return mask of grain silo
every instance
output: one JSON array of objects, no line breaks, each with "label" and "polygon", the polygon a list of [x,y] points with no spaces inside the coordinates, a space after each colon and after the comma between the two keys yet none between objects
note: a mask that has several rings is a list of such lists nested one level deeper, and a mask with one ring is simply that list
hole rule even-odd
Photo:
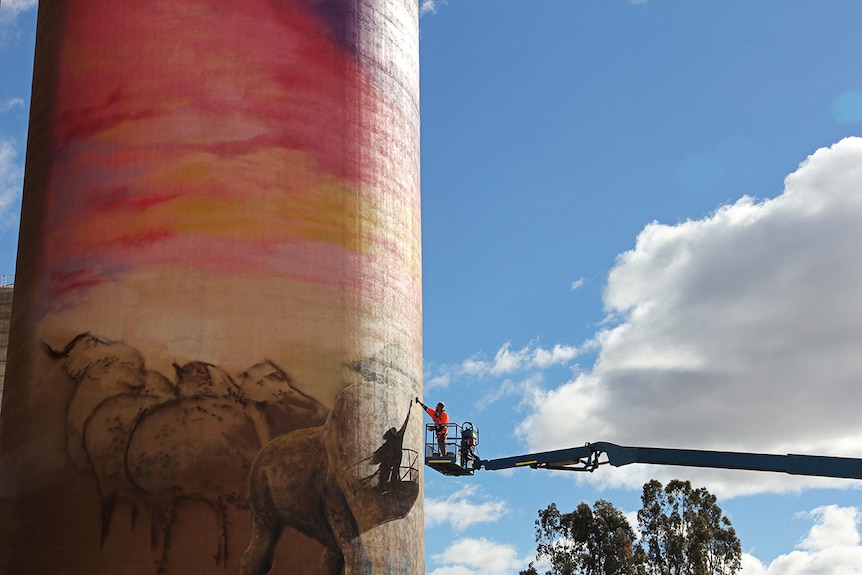
[{"label": "grain silo", "polygon": [[43,0],[39,6],[35,67],[16,283],[0,441],[0,573],[54,574],[269,573],[320,574],[416,574],[424,571],[420,410],[409,408],[421,391],[421,257],[420,253],[418,11],[416,0],[159,0],[144,3],[109,0]]}]

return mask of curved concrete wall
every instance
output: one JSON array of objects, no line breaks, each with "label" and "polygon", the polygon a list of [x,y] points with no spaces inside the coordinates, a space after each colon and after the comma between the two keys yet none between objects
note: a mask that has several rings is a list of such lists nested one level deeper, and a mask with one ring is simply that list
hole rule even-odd
[{"label": "curved concrete wall", "polygon": [[419,176],[418,6],[411,0],[160,0],[142,3],[111,0],[41,1],[15,297],[0,442],[0,573],[95,574],[423,573],[422,460],[422,413],[409,407],[421,390],[421,282]]}]

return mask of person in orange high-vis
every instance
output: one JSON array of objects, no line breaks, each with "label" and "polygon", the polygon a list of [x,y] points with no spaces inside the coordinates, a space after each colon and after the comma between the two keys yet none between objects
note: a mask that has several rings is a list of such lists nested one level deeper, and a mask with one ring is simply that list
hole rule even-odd
[{"label": "person in orange high-vis", "polygon": [[439,455],[446,455],[446,442],[448,430],[449,417],[445,410],[444,402],[439,402],[433,410],[423,403],[416,396],[416,400],[433,419],[439,451]]}]

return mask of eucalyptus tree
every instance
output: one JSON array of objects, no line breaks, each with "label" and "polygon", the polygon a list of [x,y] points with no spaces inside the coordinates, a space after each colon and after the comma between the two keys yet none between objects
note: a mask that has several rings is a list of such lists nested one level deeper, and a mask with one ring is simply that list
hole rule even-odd
[{"label": "eucalyptus tree", "polygon": [[654,479],[643,485],[642,508],[637,514],[639,532],[635,532],[623,513],[606,500],[600,499],[591,507],[583,501],[570,513],[561,512],[555,503],[538,512],[535,535],[537,545],[536,560],[519,575],[539,575],[542,568],[545,575],[733,575],[741,569],[741,544],[729,520],[718,505],[716,497],[705,488],[693,488],[689,481],[673,480],[664,486]]}]

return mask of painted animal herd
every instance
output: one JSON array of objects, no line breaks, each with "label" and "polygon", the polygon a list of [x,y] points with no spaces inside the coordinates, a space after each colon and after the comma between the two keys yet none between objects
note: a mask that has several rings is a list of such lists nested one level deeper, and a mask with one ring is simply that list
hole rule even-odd
[{"label": "painted animal herd", "polygon": [[[249,507],[249,476],[256,457],[267,444],[269,455],[281,445],[294,450],[304,441],[320,441],[329,412],[320,402],[296,388],[287,373],[273,361],[264,360],[239,373],[230,373],[215,364],[198,361],[173,366],[171,377],[147,368],[143,355],[132,346],[82,333],[60,350],[44,347],[76,385],[68,406],[66,431],[67,451],[74,466],[93,475],[101,501],[101,538],[106,540],[119,505],[127,505],[134,522],[143,511],[149,516],[151,545],[158,555],[158,573],[167,571],[171,532],[181,500],[201,501],[212,509],[220,534],[215,555],[216,563],[227,565],[229,506]],[[351,513],[346,507],[333,510],[332,517],[321,518],[321,526],[303,529],[301,511],[290,507],[310,500],[308,493],[296,493],[297,503],[288,502],[285,509],[266,509],[266,513],[278,515],[282,526],[292,526],[323,543],[326,549],[321,562],[326,572],[341,573],[344,563],[344,538],[332,537],[339,514]],[[241,572],[264,573],[270,569],[275,541],[257,549],[254,536],[246,554],[257,558],[243,561]],[[409,487],[397,506],[401,515],[409,511],[419,491],[415,473],[404,482]],[[278,455],[281,460],[296,456],[286,452]],[[254,518],[262,514],[261,510],[252,510]],[[357,372],[366,367],[356,364]],[[347,536],[358,539],[358,532]]]}]

